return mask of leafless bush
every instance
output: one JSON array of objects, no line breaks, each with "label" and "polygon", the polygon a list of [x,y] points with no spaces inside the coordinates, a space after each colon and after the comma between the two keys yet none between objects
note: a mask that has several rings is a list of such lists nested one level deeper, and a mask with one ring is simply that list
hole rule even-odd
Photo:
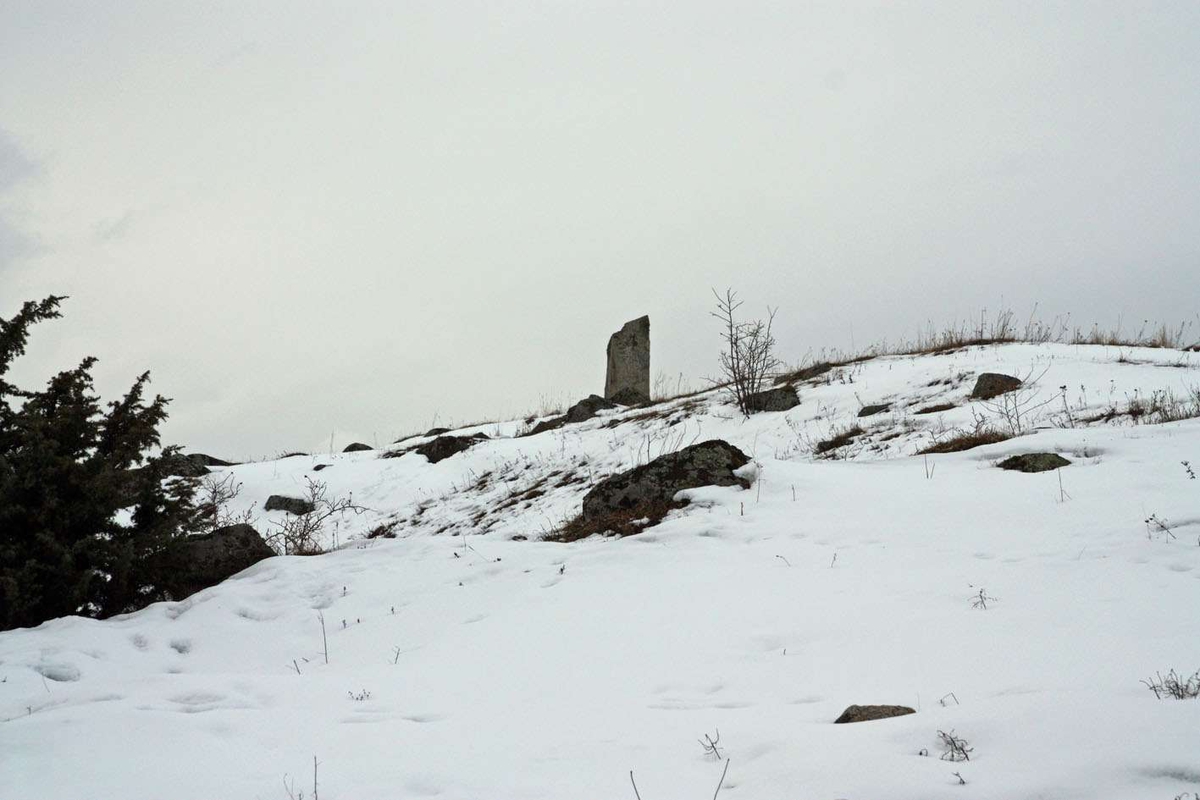
[{"label": "leafless bush", "polygon": [[311,794],[306,797],[302,788],[297,790],[294,778],[289,781],[289,777],[286,773],[283,780],[285,793],[289,800],[319,800],[317,777],[318,762],[315,755],[313,758],[313,773]]},{"label": "leafless bush", "polygon": [[717,299],[717,310],[710,313],[722,323],[723,350],[720,354],[721,378],[717,383],[725,387],[743,415],[748,416],[747,398],[762,389],[766,382],[781,366],[774,353],[775,343],[772,328],[776,310],[768,308],[768,319],[745,322],[736,321],[736,311],[742,305],[733,289],[727,289],[723,297],[714,288],[713,292]]},{"label": "leafless bush", "polygon": [[1001,420],[1014,436],[1020,435],[1037,422],[1039,411],[1056,400],[1057,395],[1044,400],[1040,399],[1039,382],[1049,368],[1034,376],[1032,370],[1022,379],[1022,385],[1017,389],[1002,394],[990,400],[981,401],[981,405]]},{"label": "leafless bush", "polygon": [[1165,677],[1158,673],[1152,678],[1141,681],[1160,699],[1166,698],[1183,699],[1194,699],[1200,697],[1200,670],[1189,677],[1185,678],[1172,669]]},{"label": "leafless bush", "polygon": [[1160,535],[1163,541],[1172,540],[1177,538],[1172,531],[1172,527],[1167,520],[1159,517],[1154,512],[1144,520],[1146,527],[1148,540],[1152,539],[1155,534]]},{"label": "leafless bush", "polygon": [[328,497],[327,484],[306,477],[306,500],[313,510],[301,515],[287,515],[284,519],[273,522],[276,530],[266,537],[267,544],[285,555],[316,555],[324,552],[321,541],[323,529],[329,521],[343,518],[347,513],[360,514],[366,511],[366,507],[355,504],[352,497]]},{"label": "leafless bush", "polygon": [[986,593],[985,588],[980,588],[977,594],[972,596],[971,602],[972,608],[986,610],[989,602],[995,602],[997,598]]},{"label": "leafless bush", "polygon": [[721,755],[718,748],[720,737],[719,730],[717,728],[715,738],[706,733],[703,738],[698,740],[704,750],[705,754],[713,756],[720,761]]},{"label": "leafless bush", "polygon": [[945,750],[940,756],[941,760],[957,762],[970,760],[970,753],[974,750],[965,739],[956,735],[954,731],[946,732],[938,730],[937,734]]},{"label": "leafless bush", "polygon": [[195,495],[195,503],[197,511],[198,529],[202,534],[235,524],[249,524],[253,518],[253,506],[239,514],[233,514],[228,511],[227,505],[240,494],[242,483],[237,481],[232,473],[222,475],[210,473],[203,478],[197,487]]}]

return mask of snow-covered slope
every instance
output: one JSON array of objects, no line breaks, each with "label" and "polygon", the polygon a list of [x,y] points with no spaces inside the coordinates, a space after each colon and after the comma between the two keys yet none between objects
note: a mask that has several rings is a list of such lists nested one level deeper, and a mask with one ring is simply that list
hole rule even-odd
[{"label": "snow-covered slope", "polygon": [[[742,418],[715,392],[521,438],[522,420],[463,430],[493,438],[436,465],[413,453],[383,459],[377,451],[265,462],[230,468],[243,487],[231,511],[260,508],[269,494],[298,494],[308,477],[370,510],[326,531],[339,549],[320,557],[277,557],[179,603],[166,603],[103,622],[72,618],[0,635],[0,798],[286,798],[312,795],[313,756],[322,798],[635,798],[631,769],[643,800],[711,797],[725,766],[696,740],[720,731],[719,755],[730,760],[721,798],[1171,798],[1200,790],[1200,700],[1157,700],[1140,681],[1172,668],[1190,674],[1200,666],[1200,482],[1180,462],[1200,464],[1200,419],[1136,425],[1127,415],[1086,423],[1166,390],[1181,398],[1200,382],[1200,353],[1058,345],[1006,345],[915,357],[890,357],[835,368],[798,386],[801,404],[789,411]],[[661,524],[626,540],[593,538],[567,545],[536,541],[577,512],[585,490],[604,476],[698,440],[724,438],[754,457],[758,479],[751,489],[703,488]],[[977,373],[1040,374],[1040,402],[1027,435],[962,453],[914,456],[918,450],[995,411],[966,400]],[[995,462],[1014,452],[1059,451],[1074,463],[1060,471],[1030,475],[995,469]],[[847,726],[831,722],[850,703],[907,704],[918,714]],[[814,444],[859,423],[865,431],[832,459],[814,459]],[[938,731],[955,732],[974,747],[968,762],[944,762]],[[397,539],[362,538],[370,530],[393,522]],[[888,412],[858,419],[861,405],[891,402]]]}]

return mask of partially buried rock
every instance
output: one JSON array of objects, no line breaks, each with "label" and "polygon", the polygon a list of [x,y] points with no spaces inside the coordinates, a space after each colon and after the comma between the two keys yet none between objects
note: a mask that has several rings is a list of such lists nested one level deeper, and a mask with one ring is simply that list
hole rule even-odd
[{"label": "partially buried rock", "polygon": [[679,491],[708,485],[749,487],[749,481],[735,474],[736,470],[748,464],[750,460],[741,450],[722,440],[710,440],[664,455],[631,470],[610,476],[587,493],[583,500],[582,515],[584,519],[592,519],[650,504],[670,502]]},{"label": "partially buried rock", "polygon": [[800,403],[795,390],[785,386],[751,394],[746,397],[746,409],[751,412],[770,412],[785,411],[794,407]]},{"label": "partially buried rock", "polygon": [[156,570],[161,576],[158,587],[173,599],[177,600],[214,585],[266,558],[276,555],[254,528],[244,523],[218,529],[208,534],[187,537],[169,550],[161,570]]},{"label": "partially buried rock", "polygon": [[1054,470],[1072,464],[1069,460],[1055,453],[1029,453],[1010,457],[1000,462],[998,466],[1002,469],[1030,473],[1034,473]]},{"label": "partially buried rock", "polygon": [[917,712],[912,708],[898,705],[851,705],[835,720],[835,724],[842,724],[876,720],[912,714]]},{"label": "partially buried rock", "polygon": [[986,400],[1020,388],[1024,383],[1018,378],[1008,375],[996,373],[982,373],[978,377],[970,397],[974,399]]},{"label": "partially buried rock", "polygon": [[527,432],[521,435],[530,436],[560,428],[567,422],[566,416],[559,416],[544,420],[538,423]]},{"label": "partially buried rock", "polygon": [[162,464],[164,468],[163,474],[170,476],[189,477],[200,477],[209,473],[211,467],[231,466],[232,463],[201,453],[186,454],[180,453],[175,453],[162,459]]},{"label": "partially buried rock", "polygon": [[346,446],[342,452],[345,453],[368,451],[373,449],[371,446],[364,443],[356,442]]},{"label": "partially buried rock", "polygon": [[593,394],[569,408],[565,416],[565,423],[576,423],[585,421],[595,416],[598,411],[615,407],[613,403],[597,395]]},{"label": "partially buried rock", "polygon": [[437,463],[467,449],[482,439],[489,438],[484,434],[478,433],[471,436],[440,436],[415,448],[415,452],[425,456],[432,463]]},{"label": "partially buried rock", "polygon": [[281,510],[294,515],[302,515],[307,514],[315,510],[315,506],[309,501],[305,499],[278,495],[271,495],[263,506],[264,511],[268,511]]},{"label": "partially buried rock", "polygon": [[883,403],[881,404],[874,404],[866,405],[859,411],[858,416],[859,418],[873,416],[885,412],[890,409],[891,405],[890,403]]},{"label": "partially buried rock", "polygon": [[427,436],[438,436],[449,432],[450,429],[443,427],[433,427],[427,431],[422,435]]}]

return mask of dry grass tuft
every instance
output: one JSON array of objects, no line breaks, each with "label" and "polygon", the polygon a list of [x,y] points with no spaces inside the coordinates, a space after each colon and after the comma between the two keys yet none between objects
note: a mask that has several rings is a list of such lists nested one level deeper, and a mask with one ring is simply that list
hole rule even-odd
[{"label": "dry grass tuft", "polygon": [[814,454],[818,457],[832,458],[835,451],[851,443],[858,437],[866,433],[860,425],[854,425],[840,431],[835,431],[831,437],[817,443],[814,447]]},{"label": "dry grass tuft", "polygon": [[595,534],[622,537],[638,534],[660,522],[670,511],[684,507],[688,504],[686,500],[677,502],[667,501],[658,501],[646,503],[598,517],[586,519],[581,515],[565,523],[543,537],[544,541],[567,543],[580,540]]},{"label": "dry grass tuft", "polygon": [[998,443],[1013,438],[1013,435],[994,428],[985,428],[972,431],[962,431],[940,440],[926,448],[918,451],[918,454],[929,454],[959,452],[985,445]]}]

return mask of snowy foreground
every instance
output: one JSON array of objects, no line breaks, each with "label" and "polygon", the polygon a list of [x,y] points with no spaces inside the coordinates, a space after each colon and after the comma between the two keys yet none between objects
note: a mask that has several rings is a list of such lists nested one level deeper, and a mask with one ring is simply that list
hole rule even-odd
[{"label": "snowy foreground", "polygon": [[[433,466],[416,453],[383,460],[377,452],[301,457],[231,468],[243,486],[234,508],[258,506],[272,493],[297,494],[308,475],[371,509],[336,531],[339,549],[321,557],[277,557],[183,601],[100,622],[71,617],[0,635],[0,798],[5,800],[312,798],[313,756],[321,800],[420,798],[634,798],[631,769],[642,800],[708,800],[725,768],[696,741],[719,730],[720,758],[730,760],[721,800],[934,798],[1170,800],[1200,790],[1200,700],[1158,700],[1140,681],[1171,668],[1189,674],[1200,668],[1200,480],[1190,480],[1182,461],[1200,468],[1200,420],[1137,426],[1127,416],[1085,426],[1056,427],[1170,388],[1177,395],[1200,383],[1200,353],[1075,346],[1006,345],[947,354],[877,359],[836,370],[799,386],[802,405],[744,421],[716,394],[672,401],[667,414],[606,413],[588,423],[513,439],[521,421],[476,428],[494,438]],[[692,505],[639,536],[555,544],[536,540],[577,511],[587,487],[604,476],[680,446],[724,437],[757,459],[758,477],[752,488],[694,490]],[[990,412],[966,401],[975,373],[1046,371],[1037,429],[998,445],[928,458],[912,454],[954,428]],[[1056,451],[1074,462],[1057,473],[1021,474],[994,465],[1001,457],[1031,451]],[[831,722],[851,703],[907,704],[918,714],[852,725]],[[860,421],[868,433],[837,460],[814,460],[812,445],[835,429]],[[970,761],[940,759],[939,729],[970,741]],[[890,412],[857,420],[860,404],[893,401]],[[395,522],[396,540],[360,537],[382,523]],[[916,407],[955,402],[952,411],[915,415]],[[324,661],[320,614],[326,620],[329,663]]]}]

